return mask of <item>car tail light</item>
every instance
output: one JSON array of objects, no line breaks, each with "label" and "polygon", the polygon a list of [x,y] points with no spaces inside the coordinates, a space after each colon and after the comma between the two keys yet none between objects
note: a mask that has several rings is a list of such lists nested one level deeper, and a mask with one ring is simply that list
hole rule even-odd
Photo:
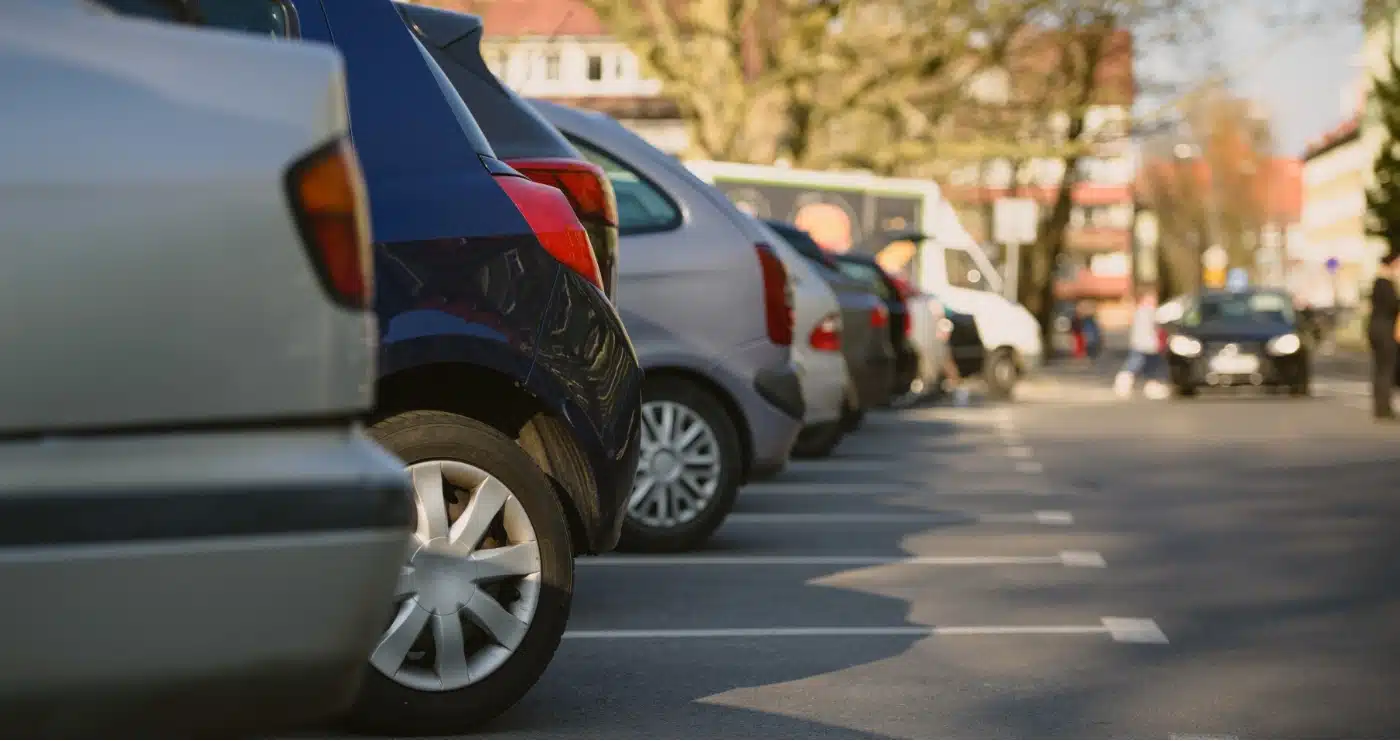
[{"label": "car tail light", "polygon": [[886,306],[882,303],[875,306],[871,314],[871,326],[875,328],[881,328],[888,327],[890,319],[889,312]]},{"label": "car tail light", "polygon": [[908,281],[899,277],[891,276],[890,278],[900,299],[907,301],[911,296],[915,295],[915,291]]},{"label": "car tail light", "polygon": [[841,322],[839,314],[833,313],[823,318],[813,329],[809,338],[809,343],[813,350],[836,352],[841,350]]},{"label": "car tail light", "polygon": [[759,243],[755,245],[761,268],[766,321],[769,339],[775,344],[789,347],[792,343],[794,319],[787,273],[786,269],[770,245]]},{"label": "car tail light", "polygon": [[365,188],[358,160],[353,147],[347,139],[340,139],[313,152],[293,165],[286,176],[286,186],[297,224],[319,278],[332,299],[344,306],[361,309],[370,307],[373,299],[373,265]]},{"label": "car tail light", "polygon": [[543,185],[526,178],[512,175],[497,175],[496,180],[514,203],[544,248],[560,262],[601,289],[603,284],[599,267],[586,232],[569,201],[558,188]]},{"label": "car tail light", "polygon": [[519,172],[537,183],[557,188],[566,196],[578,217],[584,221],[598,221],[609,226],[619,226],[615,193],[603,168],[589,162],[560,158],[537,158],[533,159],[516,159],[506,162]]}]

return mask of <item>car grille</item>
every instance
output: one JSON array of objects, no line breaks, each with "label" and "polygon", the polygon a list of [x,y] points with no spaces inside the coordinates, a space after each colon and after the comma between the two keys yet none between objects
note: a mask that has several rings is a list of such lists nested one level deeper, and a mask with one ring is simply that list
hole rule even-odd
[{"label": "car grille", "polygon": [[1210,341],[1204,343],[1204,354],[1208,356],[1213,356],[1218,354],[1228,345],[1233,344],[1237,346],[1239,354],[1245,355],[1248,354],[1259,356],[1265,355],[1265,343],[1261,342],[1253,341],[1227,342],[1229,341]]}]

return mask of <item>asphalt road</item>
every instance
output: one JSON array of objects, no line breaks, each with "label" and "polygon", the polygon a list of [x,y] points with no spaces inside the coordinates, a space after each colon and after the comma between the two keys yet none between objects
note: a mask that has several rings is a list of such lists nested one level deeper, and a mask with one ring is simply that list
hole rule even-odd
[{"label": "asphalt road", "polygon": [[826,463],[796,463],[778,479],[745,489],[733,516],[703,553],[664,558],[622,555],[580,560],[570,633],[538,687],[482,735],[503,738],[806,738],[1393,737],[1400,733],[1400,431],[1373,424],[1351,394],[1324,385],[1317,398],[1210,398],[1165,402],[1113,400],[1094,379],[1067,374],[1030,385],[1017,404],[878,413]]}]

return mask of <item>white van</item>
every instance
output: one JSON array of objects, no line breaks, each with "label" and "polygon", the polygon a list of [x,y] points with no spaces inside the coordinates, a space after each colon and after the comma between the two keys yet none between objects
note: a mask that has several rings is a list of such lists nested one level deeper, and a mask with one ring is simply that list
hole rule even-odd
[{"label": "white van", "polygon": [[749,213],[759,217],[790,221],[808,232],[828,249],[896,258],[882,263],[918,288],[937,297],[951,310],[975,316],[987,354],[982,373],[993,395],[1010,396],[1017,381],[1043,363],[1043,346],[1038,322],[1026,308],[1004,297],[1001,278],[989,257],[963,227],[936,183],[926,180],[880,177],[866,173],[799,170],[782,167],[693,160],[685,165]]}]

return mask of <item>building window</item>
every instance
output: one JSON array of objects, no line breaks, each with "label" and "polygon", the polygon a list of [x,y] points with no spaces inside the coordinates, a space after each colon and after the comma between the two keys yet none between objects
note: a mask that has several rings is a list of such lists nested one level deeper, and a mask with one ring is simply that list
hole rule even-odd
[{"label": "building window", "polygon": [[544,64],[544,79],[552,81],[556,81],[560,79],[560,73],[561,61],[559,52],[550,52],[545,55]]},{"label": "building window", "polygon": [[628,68],[628,61],[626,53],[619,53],[613,57],[613,79],[618,80],[624,80],[629,79]]},{"label": "building window", "polygon": [[587,79],[591,81],[601,81],[603,77],[603,60],[601,56],[595,55],[590,55],[587,59]]}]

